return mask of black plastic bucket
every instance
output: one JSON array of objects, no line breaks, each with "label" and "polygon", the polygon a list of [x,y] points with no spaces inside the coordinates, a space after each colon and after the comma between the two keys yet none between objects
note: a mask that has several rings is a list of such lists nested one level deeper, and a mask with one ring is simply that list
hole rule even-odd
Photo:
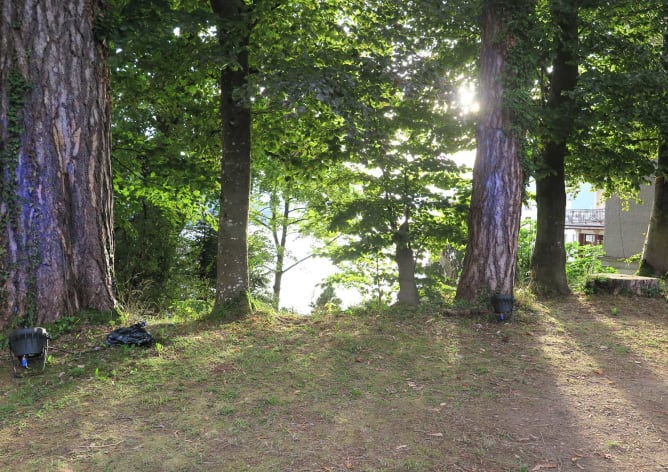
[{"label": "black plastic bucket", "polygon": [[9,347],[12,353],[17,357],[28,356],[36,356],[42,354],[48,346],[48,333],[44,328],[38,327],[33,327],[29,328],[21,328],[13,331],[9,338]]},{"label": "black plastic bucket", "polygon": [[513,309],[514,300],[512,294],[495,294],[491,296],[491,301],[494,312],[499,314],[501,322],[509,319]]}]

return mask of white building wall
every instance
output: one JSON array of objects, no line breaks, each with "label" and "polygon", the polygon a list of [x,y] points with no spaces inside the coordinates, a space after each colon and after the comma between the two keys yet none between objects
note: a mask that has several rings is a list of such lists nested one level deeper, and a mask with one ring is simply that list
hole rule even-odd
[{"label": "white building wall", "polygon": [[654,195],[654,186],[643,186],[640,192],[639,198],[642,202],[629,201],[627,205],[617,197],[613,197],[607,200],[605,206],[605,233],[604,246],[607,257],[617,259],[625,259],[642,252],[649,223]]}]

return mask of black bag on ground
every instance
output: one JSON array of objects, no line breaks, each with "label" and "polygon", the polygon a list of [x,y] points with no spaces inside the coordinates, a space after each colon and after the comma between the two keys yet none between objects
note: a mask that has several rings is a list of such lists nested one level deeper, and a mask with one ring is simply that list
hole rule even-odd
[{"label": "black bag on ground", "polygon": [[119,344],[124,345],[129,345],[146,346],[152,344],[154,340],[151,334],[145,329],[146,323],[143,321],[130,326],[116,329],[107,335],[107,344],[111,345],[115,345]]}]

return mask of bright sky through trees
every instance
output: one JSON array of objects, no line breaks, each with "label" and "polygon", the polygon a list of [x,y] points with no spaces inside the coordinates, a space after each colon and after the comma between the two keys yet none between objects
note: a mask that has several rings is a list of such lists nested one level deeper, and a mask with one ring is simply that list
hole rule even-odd
[{"label": "bright sky through trees", "polygon": [[458,104],[464,114],[475,113],[479,110],[479,105],[477,101],[477,96],[475,88],[473,84],[468,82],[459,86],[458,95]]},{"label": "bright sky through trees", "polygon": [[[336,266],[326,258],[311,258],[284,275],[284,283],[281,298],[281,307],[292,309],[302,314],[310,312],[311,306],[322,290],[320,284],[329,276],[337,271]],[[457,92],[457,105],[463,114],[474,114],[478,112],[477,92],[473,83],[467,82],[460,86]],[[295,258],[300,259],[308,255],[311,250],[311,242],[306,238],[296,238],[290,244]],[[475,150],[463,150],[448,156],[458,165],[464,165],[472,169],[475,159]],[[345,306],[360,302],[360,294],[353,289],[345,290],[338,287],[337,296],[342,299]],[[370,174],[375,175],[374,170],[369,170]]]}]

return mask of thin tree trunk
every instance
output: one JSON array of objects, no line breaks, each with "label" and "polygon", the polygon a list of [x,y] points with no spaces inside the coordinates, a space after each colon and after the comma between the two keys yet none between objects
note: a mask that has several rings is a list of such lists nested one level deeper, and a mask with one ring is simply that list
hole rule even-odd
[{"label": "thin tree trunk", "polygon": [[511,114],[503,102],[507,80],[511,76],[507,63],[509,50],[516,41],[510,26],[513,19],[528,14],[526,2],[513,5],[494,0],[486,3],[482,16],[482,42],[480,62],[480,84],[481,98],[480,121],[477,130],[477,151],[473,174],[473,186],[470,211],[468,243],[456,299],[474,301],[479,297],[493,292],[512,293],[513,289],[520,220],[523,171],[518,155],[518,142],[517,133],[512,131],[513,122]]},{"label": "thin tree trunk", "polygon": [[110,152],[110,112],[108,72],[105,63],[105,49],[93,34],[95,18],[104,14],[105,2],[94,0],[5,0],[0,3],[0,187],[0,326],[13,318],[22,318],[24,323],[42,323],[86,309],[109,311],[116,307],[112,286],[113,227]]},{"label": "thin tree trunk", "polygon": [[567,139],[573,127],[574,99],[567,94],[574,90],[577,83],[578,71],[577,47],[578,43],[578,7],[571,1],[551,1],[552,17],[556,27],[555,46],[556,51],[550,83],[550,93],[548,103],[548,114],[554,118],[548,122],[548,137],[539,168],[539,175],[536,179],[537,222],[535,243],[531,261],[531,284],[534,291],[543,295],[570,294],[565,270],[566,260],[564,226],[566,209],[565,160],[567,152]]},{"label": "thin tree trunk", "polygon": [[415,265],[414,254],[410,244],[410,239],[408,222],[404,221],[395,234],[395,244],[396,250],[395,259],[398,268],[399,282],[399,292],[397,298],[398,304],[415,306],[419,304],[419,299],[415,276]]},{"label": "thin tree trunk", "polygon": [[[276,263],[274,271],[274,275],[273,294],[272,301],[275,309],[279,309],[282,279],[285,272],[284,267],[285,253],[287,244],[288,226],[288,221],[290,214],[290,200],[287,196],[283,203],[283,213],[280,221],[274,216],[276,223],[275,229],[273,232],[273,236],[276,249]],[[277,232],[276,228],[280,228],[280,239]],[[272,204],[272,212],[275,207]]]},{"label": "thin tree trunk", "polygon": [[[214,311],[228,318],[243,317],[251,311],[248,257],[248,229],[251,177],[251,114],[250,107],[245,98],[245,92],[248,80],[248,28],[243,26],[247,20],[246,15],[246,6],[242,0],[211,0],[212,9],[222,20],[219,33],[221,48],[230,48],[235,44],[236,62],[225,66],[221,73],[221,104],[222,136],[223,146],[221,164],[221,196],[220,203],[216,297]],[[234,312],[224,312],[232,307]],[[223,27],[223,22],[230,27]]]}]

